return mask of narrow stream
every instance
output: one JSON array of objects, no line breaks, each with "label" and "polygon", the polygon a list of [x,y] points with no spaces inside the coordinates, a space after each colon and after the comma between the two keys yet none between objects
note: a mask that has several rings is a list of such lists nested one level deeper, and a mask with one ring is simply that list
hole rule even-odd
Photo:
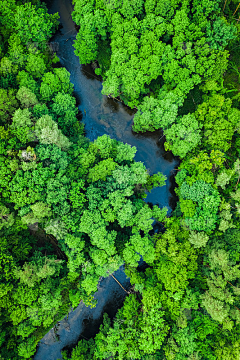
[{"label": "narrow stream", "polygon": [[147,201],[160,206],[167,206],[170,211],[172,199],[170,194],[171,188],[171,183],[170,178],[175,167],[176,162],[171,152],[164,151],[163,142],[158,141],[161,137],[161,131],[158,131],[141,134],[133,133],[131,129],[133,121],[134,112],[119,102],[101,94],[102,84],[90,65],[85,66],[79,64],[79,58],[75,55],[73,46],[77,33],[71,14],[73,7],[70,0],[52,0],[49,12],[54,13],[59,12],[62,28],[57,33],[52,40],[53,48],[57,50],[57,54],[61,63],[71,74],[70,80],[74,85],[74,94],[78,102],[80,111],[82,112],[87,137],[92,141],[103,134],[107,134],[116,139],[137,147],[135,161],[143,161],[150,174],[161,172],[167,176],[166,186],[153,190],[151,194],[148,194]]},{"label": "narrow stream", "polygon": [[[61,28],[51,40],[51,46],[56,52],[61,64],[71,73],[70,81],[74,84],[74,94],[77,99],[84,123],[87,137],[92,141],[103,134],[107,134],[111,137],[137,147],[135,159],[144,163],[150,174],[161,172],[167,177],[166,186],[155,189],[147,196],[146,201],[161,206],[168,206],[169,214],[174,203],[173,182],[173,171],[176,167],[177,161],[170,152],[165,152],[162,140],[160,143],[161,132],[157,131],[153,133],[137,134],[133,133],[131,129],[134,112],[119,102],[101,94],[102,84],[90,65],[84,66],[79,64],[79,59],[74,53],[73,43],[77,33],[75,26],[71,18],[73,7],[70,0],[55,0],[48,1],[49,13],[58,12],[60,16]],[[102,320],[102,316],[105,311],[112,317],[116,314],[118,308],[122,306],[126,294],[111,276],[100,281],[95,297],[98,301],[97,307],[91,309],[80,303],[76,310],[69,313],[59,324],[57,328],[57,338],[53,329],[48,332],[39,343],[33,360],[54,360],[61,359],[61,350],[75,345],[79,339],[94,336]],[[124,272],[124,266],[113,274],[126,289],[131,285]]]},{"label": "narrow stream", "polygon": [[[98,302],[97,306],[94,308],[87,307],[81,302],[77,308],[69,313],[55,328],[50,330],[43,338],[38,345],[37,351],[34,357],[34,360],[55,360],[62,359],[61,352],[66,347],[71,348],[81,339],[88,339],[95,336],[102,321],[103,313],[106,311],[111,318],[116,314],[118,308],[122,307],[126,294],[124,291],[110,275],[108,278],[105,278],[99,283],[98,290],[94,297]],[[124,268],[123,266],[113,274],[122,285],[126,289],[128,289],[130,285],[129,278],[127,278],[124,272]]]}]

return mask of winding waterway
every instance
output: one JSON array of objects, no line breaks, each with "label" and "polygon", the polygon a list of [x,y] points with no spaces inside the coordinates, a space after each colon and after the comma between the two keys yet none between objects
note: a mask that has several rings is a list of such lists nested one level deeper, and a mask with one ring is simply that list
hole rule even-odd
[{"label": "winding waterway", "polygon": [[[92,141],[103,134],[107,134],[111,137],[137,147],[135,159],[144,163],[150,174],[161,172],[167,177],[166,186],[155,189],[147,196],[146,201],[161,206],[167,206],[170,212],[174,201],[173,192],[173,169],[176,168],[177,161],[170,152],[165,152],[161,138],[161,132],[157,131],[153,133],[137,134],[133,133],[131,129],[134,112],[119,102],[101,94],[102,84],[90,65],[84,66],[79,64],[79,59],[74,53],[73,45],[77,32],[71,17],[73,7],[70,0],[53,0],[48,3],[50,13],[58,12],[60,16],[61,28],[51,40],[51,46],[56,51],[61,63],[71,74],[70,79],[74,86],[74,94],[77,99],[82,118],[85,125],[86,135]],[[58,324],[57,328],[50,330],[39,343],[34,360],[54,360],[61,359],[61,349],[75,345],[78,339],[94,336],[102,320],[102,316],[105,311],[112,317],[123,303],[126,293],[111,276],[100,281],[95,297],[98,301],[97,306],[92,309],[80,303],[76,310],[72,311]],[[113,274],[126,289],[131,285],[124,272],[124,266]]]}]

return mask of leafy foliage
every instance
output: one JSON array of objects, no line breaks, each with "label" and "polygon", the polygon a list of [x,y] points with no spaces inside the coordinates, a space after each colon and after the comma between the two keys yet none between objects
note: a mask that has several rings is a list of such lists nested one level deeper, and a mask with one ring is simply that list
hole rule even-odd
[{"label": "leafy foliage", "polygon": [[[228,43],[237,37],[237,28],[220,15],[221,9],[218,0],[203,3],[186,1],[181,4],[177,1],[164,3],[153,0],[126,2],[112,1],[108,2],[96,1],[74,0],[74,6],[73,19],[80,27],[75,44],[76,54],[80,57],[80,62],[85,64],[95,60],[99,60],[98,74],[102,74],[104,78],[103,87],[103,94],[119,97],[128,105],[139,109],[134,119],[134,131],[140,131],[153,130],[161,128],[166,129],[176,121],[178,109],[182,105],[185,98],[195,86],[209,80],[219,80],[227,67],[227,59],[229,55],[225,49]],[[192,146],[190,150],[198,144],[200,138],[196,135],[196,141],[192,135]],[[104,43],[111,48],[110,52],[103,51]],[[102,52],[110,60],[103,62]],[[186,151],[179,155],[184,157]],[[195,125],[193,132],[199,127]]]},{"label": "leafy foliage", "polygon": [[[144,202],[145,190],[149,191],[156,186],[164,186],[166,178],[161,174],[149,175],[143,163],[135,163],[134,158],[136,148],[116,141],[105,135],[91,142],[83,137],[83,126],[77,118],[78,112],[69,73],[63,68],[51,68],[56,59],[46,50],[47,42],[56,28],[58,15],[49,15],[45,6],[38,1],[21,3],[13,1],[0,3],[1,15],[0,30],[4,45],[1,49],[0,73],[1,77],[0,146],[0,190],[1,194],[0,215],[1,269],[0,298],[1,316],[0,321],[1,333],[0,344],[1,354],[5,359],[31,358],[35,352],[37,343],[46,332],[74,306],[82,300],[88,305],[94,306],[93,295],[97,290],[99,278],[111,274],[124,262],[135,269],[141,256],[151,265],[155,259],[154,242],[149,234],[154,220],[163,221],[168,209],[151,208]],[[145,326],[154,326],[154,320],[143,319]],[[98,17],[98,27],[102,20]]]},{"label": "leafy foliage", "polygon": [[[74,0],[73,18],[80,27],[75,44],[76,53],[84,64],[98,59],[97,73],[103,76],[103,94],[119,98],[132,108],[137,108],[133,128],[135,132],[162,129],[166,138],[164,146],[182,159],[176,175],[178,204],[171,217],[166,219],[167,210],[145,204],[146,191],[165,184],[166,178],[160,173],[150,176],[143,163],[134,161],[135,148],[104,135],[91,142],[84,137],[83,125],[79,123],[77,109],[69,74],[66,69],[54,65],[59,59],[47,50],[47,42],[57,27],[58,14],[48,14],[46,6],[38,0],[20,2],[0,1],[0,220],[0,359],[29,359],[34,355],[37,343],[51,327],[82,300],[88,305],[94,306],[93,296],[100,278],[110,275],[123,264],[132,284],[131,292],[113,321],[105,314],[99,332],[94,339],[80,341],[71,355],[71,359],[123,359],[160,360],[207,359],[211,360],[239,358],[240,233],[239,228],[240,205],[239,114],[239,59],[237,39],[238,26],[232,15],[239,4],[235,1],[223,4],[218,0],[205,1],[153,0],[128,1]],[[164,223],[161,232],[152,236],[152,221]],[[146,262],[145,271],[137,271],[140,258]]]},{"label": "leafy foliage", "polygon": [[218,207],[220,203],[220,197],[218,191],[212,188],[212,186],[202,180],[198,180],[190,186],[185,182],[181,185],[180,192],[180,196],[184,199],[193,201],[193,204],[196,204],[196,211],[189,216],[190,212],[186,213],[185,223],[191,230],[204,231],[209,231],[215,228],[218,217],[217,218]]},{"label": "leafy foliage", "polygon": [[[124,305],[118,312],[112,328],[110,325],[110,321],[105,313],[103,325],[100,327],[100,331],[95,338],[95,343],[84,342],[80,341],[72,353],[71,360],[76,359],[76,355],[81,356],[77,359],[86,354],[90,344],[92,353],[92,359],[104,359],[109,356],[120,359],[130,359],[133,357],[136,359],[141,359],[143,354],[153,354],[160,347],[164,340],[169,329],[163,318],[164,313],[161,309],[161,303],[154,303],[150,310],[144,305],[141,312],[141,305],[135,295],[130,295],[125,301]],[[141,302],[144,303],[144,297]]]}]

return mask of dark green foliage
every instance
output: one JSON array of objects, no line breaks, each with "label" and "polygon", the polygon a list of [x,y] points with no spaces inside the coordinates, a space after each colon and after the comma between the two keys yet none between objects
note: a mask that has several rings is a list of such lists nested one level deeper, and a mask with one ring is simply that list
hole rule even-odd
[{"label": "dark green foliage", "polygon": [[207,37],[207,41],[210,43],[210,47],[217,49],[223,50],[225,46],[227,46],[228,42],[236,37],[237,31],[236,27],[227,23],[228,22],[224,19],[217,19],[211,24],[209,23],[206,30]]},{"label": "dark green foliage", "polygon": [[225,99],[223,95],[212,95],[197,108],[196,115],[197,120],[204,126],[204,134],[203,143],[206,148],[212,148],[220,150],[226,152],[230,148],[231,144],[232,137],[236,129],[237,125],[239,121],[239,117],[240,113],[238,109],[231,108],[232,102],[229,98]]},{"label": "dark green foliage", "polygon": [[105,359],[106,357],[110,357],[123,360],[128,359],[142,359],[143,354],[154,354],[161,346],[168,332],[169,328],[165,323],[164,318],[164,313],[161,309],[161,304],[156,302],[156,298],[151,305],[151,309],[147,307],[144,302],[144,297],[141,304],[135,295],[130,295],[125,301],[124,305],[117,313],[113,326],[110,326],[110,321],[105,313],[103,324],[100,328],[100,332],[96,335],[94,343],[92,340],[90,342],[80,341],[74,350],[71,356],[71,360],[80,359],[86,354],[91,345],[92,359]]},{"label": "dark green foliage", "polygon": [[[221,7],[218,0],[201,3],[187,0],[180,4],[178,1],[168,2],[150,0],[129,2],[109,1],[96,1],[74,0],[75,6],[72,19],[81,27],[75,42],[76,54],[80,57],[80,62],[85,64],[95,60],[99,61],[100,67],[96,72],[104,76],[103,93],[115,97],[119,96],[123,101],[131,107],[138,107],[138,111],[134,119],[134,131],[149,131],[161,128],[168,129],[167,140],[170,144],[174,137],[171,132],[182,132],[176,124],[176,129],[171,129],[172,123],[176,122],[178,109],[193,88],[209,80],[219,80],[227,68],[228,53],[225,49],[229,42],[237,38],[237,28],[220,15]],[[176,138],[173,145],[167,145],[174,153],[183,157],[199,143],[200,139],[197,122],[191,131],[191,139],[187,139],[184,133],[179,145]],[[105,41],[110,44],[111,49],[109,68],[102,64],[101,44]],[[183,127],[184,119],[180,121],[179,126]]]},{"label": "dark green foliage", "polygon": [[0,91],[0,119],[1,123],[5,123],[10,120],[11,116],[14,112],[18,106],[18,102],[15,95],[16,95],[14,90],[12,89],[6,90],[1,88]]},{"label": "dark green foliage", "polygon": [[[131,279],[135,294],[128,297],[112,324],[106,321],[93,341],[80,343],[77,348],[81,356],[91,347],[93,359],[112,359],[211,360],[229,360],[239,357],[240,313],[239,287],[240,269],[239,248],[240,180],[239,145],[239,46],[237,37],[239,28],[232,13],[239,18],[238,1],[166,1],[148,0],[136,2],[94,0],[90,2],[75,0],[73,18],[80,27],[75,46],[77,55],[84,64],[98,59],[99,68],[95,71],[103,76],[103,93],[115,97],[120,97],[127,105],[138,109],[134,119],[133,130],[137,132],[162,128],[166,137],[165,148],[182,159],[176,178],[179,201],[171,219],[164,219],[165,232],[154,236],[154,251],[151,255],[146,239],[148,223],[143,226],[145,236],[133,235],[123,251],[127,274]],[[153,327],[148,334],[144,334],[145,324],[140,322],[145,313],[147,323],[158,310],[162,312],[156,323],[162,318],[169,332],[159,347],[155,348],[150,333],[155,334]],[[108,176],[115,177],[117,163],[112,155],[97,164],[89,178],[92,183],[108,182]],[[138,272],[134,267],[139,252],[143,253],[144,249],[150,253],[148,261],[150,265],[144,272]],[[101,191],[91,190],[91,208],[101,201]],[[127,224],[127,220],[133,213],[130,204],[125,204],[126,218],[122,217],[119,223]],[[105,210],[104,219],[115,221],[112,213]],[[108,44],[108,53],[102,51],[102,43]],[[154,185],[156,174],[146,184]],[[143,350],[140,340],[143,335],[146,341]],[[92,157],[86,157],[87,163],[94,161]],[[142,314],[140,310],[140,298],[143,305]],[[136,245],[140,246],[144,239],[144,247],[140,249]],[[141,323],[141,334],[137,331]]]},{"label": "dark green foliage", "polygon": [[[209,231],[215,228],[215,224],[218,218],[217,217],[218,207],[220,203],[220,197],[217,190],[213,189],[211,185],[201,180],[197,180],[191,187],[185,182],[181,185],[180,192],[180,198],[193,201],[191,212],[187,211],[182,206],[181,209],[185,215],[185,222],[188,227],[192,230],[203,231]],[[181,200],[180,204],[184,205],[185,203]],[[195,206],[194,208],[193,204],[197,204]]]},{"label": "dark green foliage", "polygon": [[[100,278],[110,275],[124,263],[133,288],[113,321],[105,314],[99,332],[94,339],[80,341],[70,358],[77,359],[206,360],[227,360],[239,358],[240,318],[240,245],[239,218],[240,214],[239,107],[238,66],[236,21],[232,22],[232,15],[238,3],[233,1],[225,3],[225,14],[221,13],[224,4],[217,0],[202,1],[156,0],[127,1],[75,0],[73,18],[81,26],[74,45],[82,63],[98,60],[99,66],[96,72],[104,77],[103,93],[120,98],[129,106],[138,108],[134,121],[134,131],[142,131],[163,128],[166,139],[165,148],[182,159],[176,178],[179,201],[173,217],[166,219],[167,210],[144,203],[145,192],[165,184],[165,177],[160,173],[150,176],[142,163],[133,161],[136,148],[116,141],[105,135],[92,142],[84,138],[69,73],[63,68],[53,66],[59,59],[47,51],[47,42],[56,29],[58,15],[49,15],[44,4],[37,0],[20,2],[0,0],[0,193],[0,359],[29,359],[34,355],[37,343],[51,327],[82,300],[88,305],[94,306],[93,296]],[[164,223],[164,231],[150,237],[153,220]],[[137,266],[141,256],[147,264],[145,271],[139,272]]]},{"label": "dark green foliage", "polygon": [[[19,359],[32,357],[40,339],[53,325],[67,313],[71,305],[76,307],[82,299],[88,305],[94,306],[93,296],[101,276],[105,277],[117,270],[124,262],[133,268],[137,267],[141,255],[150,265],[155,261],[154,242],[149,234],[154,220],[163,221],[168,209],[150,208],[144,201],[145,191],[165,184],[165,177],[159,173],[151,177],[143,164],[133,161],[136,149],[127,144],[120,143],[105,135],[91,143],[83,137],[83,126],[77,118],[78,112],[69,73],[63,68],[51,68],[55,61],[46,50],[47,42],[56,27],[57,14],[49,16],[44,5],[37,1],[35,5],[29,2],[22,3],[0,1],[1,19],[0,31],[5,39],[1,54],[0,74],[5,80],[1,93],[0,126],[0,188],[1,195],[0,214],[1,270],[0,299],[1,315],[0,322],[1,330],[0,347],[3,358]],[[16,79],[7,86],[10,74]],[[144,317],[143,321],[148,327],[148,321]],[[98,25],[102,22],[99,14]]]},{"label": "dark green foliage", "polygon": [[[79,341],[77,346],[72,352],[71,356],[71,360],[93,360],[94,358],[94,353],[95,345],[93,339],[91,339],[88,341],[84,340]],[[64,360],[68,360],[68,356],[67,356],[66,352],[62,352],[63,358]]]},{"label": "dark green foliage", "polygon": [[46,8],[43,6],[37,6],[33,5],[29,2],[17,6],[14,1],[6,2],[8,1],[1,1],[1,22],[4,27],[4,36],[7,36],[13,32],[11,36],[13,41],[17,41],[16,40],[15,34],[17,34],[17,39],[20,39],[22,44],[26,46],[29,42],[33,43],[35,42],[39,45],[45,46],[46,41],[56,29],[57,25],[58,14],[50,15],[46,12]]},{"label": "dark green foliage", "polygon": [[178,155],[181,158],[185,158],[186,154],[195,148],[201,141],[201,135],[200,133],[201,125],[199,125],[193,114],[188,114],[177,120],[178,122],[165,131],[166,137],[165,149],[167,150],[170,149],[174,155]]}]

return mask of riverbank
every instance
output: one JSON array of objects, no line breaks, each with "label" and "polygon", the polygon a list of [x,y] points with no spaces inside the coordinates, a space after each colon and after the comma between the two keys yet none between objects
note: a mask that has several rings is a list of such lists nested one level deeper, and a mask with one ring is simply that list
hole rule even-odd
[{"label": "riverbank", "polygon": [[165,152],[161,131],[149,132],[142,134],[137,134],[132,131],[132,126],[134,113],[131,109],[101,93],[102,88],[102,84],[90,65],[79,65],[79,59],[74,53],[74,49],[73,45],[77,32],[75,25],[71,17],[73,7],[70,0],[53,0],[50,4],[49,13],[54,13],[59,12],[60,18],[61,28],[51,40],[57,50],[56,52],[61,64],[70,72],[70,80],[74,86],[74,95],[78,102],[78,107],[82,115],[82,120],[85,126],[86,136],[92,141],[105,134],[116,140],[121,141],[137,148],[135,160],[143,162],[151,175],[158,172],[163,173],[167,178],[165,187],[156,188],[152,192],[148,194],[146,201],[161,207],[165,206],[169,207],[169,213],[171,212],[170,208],[174,205],[175,200],[174,185],[174,175],[178,161],[170,151]]},{"label": "riverbank", "polygon": [[[49,3],[49,12],[53,14],[58,11],[60,16],[60,28],[52,39],[50,44],[60,59],[60,64],[70,72],[70,80],[74,86],[74,96],[76,97],[85,127],[86,135],[91,141],[104,134],[108,134],[112,138],[137,147],[136,160],[144,163],[151,174],[161,171],[167,176],[166,187],[153,189],[147,196],[146,201],[160,207],[167,206],[170,212],[175,200],[174,187],[174,170],[177,165],[177,161],[170,152],[165,152],[160,130],[154,133],[136,134],[131,131],[134,112],[122,104],[101,94],[102,86],[100,78],[96,76],[91,66],[85,66],[79,65],[79,59],[74,54],[73,43],[77,33],[75,26],[71,18],[72,6],[70,0],[60,1],[56,0]],[[43,358],[47,360],[55,360],[61,357],[61,351],[66,347],[73,347],[82,335],[84,339],[92,337],[97,333],[104,311],[112,318],[122,305],[126,294],[112,278],[108,277],[100,281],[99,289],[94,298],[98,300],[97,306],[91,309],[81,303],[74,311],[70,313],[40,341],[34,360],[39,360]],[[130,281],[124,273],[124,269],[122,266],[114,275],[126,289],[130,287]]]}]

